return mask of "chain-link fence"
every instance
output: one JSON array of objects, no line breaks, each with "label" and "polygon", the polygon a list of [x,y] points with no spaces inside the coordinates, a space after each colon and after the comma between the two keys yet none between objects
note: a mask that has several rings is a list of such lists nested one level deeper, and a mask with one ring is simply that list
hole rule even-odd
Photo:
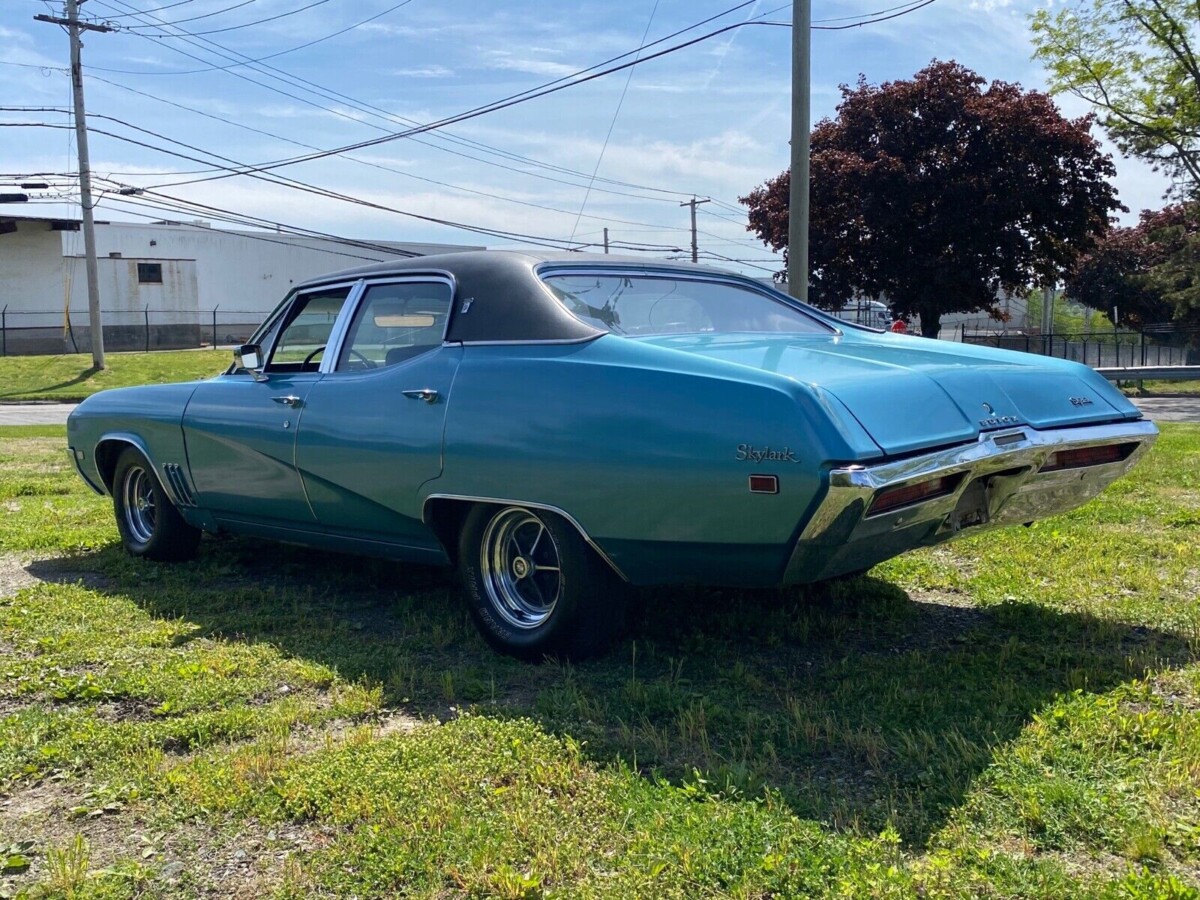
[{"label": "chain-link fence", "polygon": [[[103,311],[102,318],[105,349],[115,351],[182,349],[243,343],[249,337],[267,315],[266,311],[223,309],[219,306],[211,310],[187,311],[147,308],[139,310]],[[6,307],[0,310],[0,356],[69,353],[90,353],[92,348],[88,314],[86,310],[71,310],[69,314],[43,312],[11,311]]]},{"label": "chain-link fence", "polygon": [[1200,364],[1200,332],[1167,327],[1148,328],[1140,331],[1133,330],[1093,332],[1048,333],[1044,334],[965,328],[961,332],[961,341],[966,343],[1014,350],[1078,361],[1096,368],[1137,366],[1179,366]]}]

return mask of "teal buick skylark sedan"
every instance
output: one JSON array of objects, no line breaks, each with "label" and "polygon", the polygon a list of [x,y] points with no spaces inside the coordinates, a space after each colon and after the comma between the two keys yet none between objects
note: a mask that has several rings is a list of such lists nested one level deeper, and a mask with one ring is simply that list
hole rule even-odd
[{"label": "teal buick skylark sedan", "polygon": [[898,554],[992,527],[1024,523],[1075,508],[1128,470],[1153,442],[1158,431],[1118,392],[1086,366],[1036,356],[879,332],[838,320],[753,280],[697,266],[588,255],[485,251],[396,260],[331,274],[296,286],[243,347],[226,374],[199,382],[106,390],[81,403],[68,422],[69,450],[81,476],[97,492],[111,495],[122,541],[130,554],[160,561],[194,556],[202,532],[231,532],[404,561],[457,566],[472,614],[486,640],[501,651],[528,658],[600,652],[620,626],[627,585],[694,583],[753,587],[809,583],[861,571]]}]

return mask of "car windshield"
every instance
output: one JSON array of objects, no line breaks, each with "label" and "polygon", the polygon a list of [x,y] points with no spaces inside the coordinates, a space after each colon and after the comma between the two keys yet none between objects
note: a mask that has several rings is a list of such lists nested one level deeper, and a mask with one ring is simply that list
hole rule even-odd
[{"label": "car windshield", "polygon": [[584,321],[618,335],[643,336],[695,333],[829,333],[832,328],[779,298],[729,281],[624,273],[571,273],[552,271],[542,276],[542,280],[571,312]]}]

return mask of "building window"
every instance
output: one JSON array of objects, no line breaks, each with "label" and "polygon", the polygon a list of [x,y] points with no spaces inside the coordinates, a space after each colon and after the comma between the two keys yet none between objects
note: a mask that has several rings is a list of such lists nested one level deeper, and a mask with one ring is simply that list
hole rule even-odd
[{"label": "building window", "polygon": [[162,284],[163,280],[161,263],[138,263],[137,268],[138,282],[141,284]]}]

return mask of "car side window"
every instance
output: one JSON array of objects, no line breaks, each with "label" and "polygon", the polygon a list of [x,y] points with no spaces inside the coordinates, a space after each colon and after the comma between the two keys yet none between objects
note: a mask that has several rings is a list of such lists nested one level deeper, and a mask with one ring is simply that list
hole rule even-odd
[{"label": "car side window", "polygon": [[451,301],[451,288],[447,283],[430,281],[377,284],[368,287],[352,322],[335,371],[344,372],[386,367],[400,364],[440,346],[443,342]]},{"label": "car side window", "polygon": [[351,290],[350,285],[305,294],[298,297],[283,321],[266,366],[267,372],[317,371],[335,322]]}]

